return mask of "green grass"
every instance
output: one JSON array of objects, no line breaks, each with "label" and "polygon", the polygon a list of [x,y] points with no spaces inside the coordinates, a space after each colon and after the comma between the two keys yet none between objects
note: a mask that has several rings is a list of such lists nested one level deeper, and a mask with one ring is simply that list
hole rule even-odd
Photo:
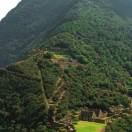
[{"label": "green grass", "polygon": [[99,131],[105,127],[105,124],[102,124],[93,122],[79,121],[75,126],[75,127],[77,131],[78,132],[101,132]]}]

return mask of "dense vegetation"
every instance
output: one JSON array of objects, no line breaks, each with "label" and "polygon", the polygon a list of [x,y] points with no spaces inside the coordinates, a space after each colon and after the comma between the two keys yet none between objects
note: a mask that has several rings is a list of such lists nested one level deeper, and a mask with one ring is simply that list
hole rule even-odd
[{"label": "dense vegetation", "polygon": [[[105,110],[114,105],[116,106],[121,104],[125,107],[128,107],[130,103],[126,95],[121,94],[121,92],[117,90],[111,90],[113,89],[104,88],[100,91],[101,87],[97,87],[101,82],[95,81],[93,76],[96,75],[85,65],[70,59],[69,56],[64,56],[49,52],[41,51],[41,53],[32,55],[28,59],[24,60],[12,65],[8,66],[6,70],[0,70],[0,104],[1,108],[0,113],[1,118],[0,121],[1,126],[0,130],[15,131],[36,131],[40,126],[47,130],[46,125],[48,128],[48,121],[50,124],[50,116],[49,111],[52,104],[56,105],[56,119],[59,120],[63,118],[69,110],[76,109],[83,107],[88,107],[101,108]],[[58,130],[58,128],[55,129]]]},{"label": "dense vegetation", "polygon": [[[2,20],[0,24],[0,61],[1,59],[0,66],[2,66],[8,64],[15,61],[19,58],[23,56],[24,53],[30,50],[37,44],[36,42],[37,40],[41,40],[42,38],[47,36],[47,34],[57,26],[63,18],[61,18],[72,6],[76,1],[77,0],[56,0],[58,1],[50,0],[22,0],[19,5],[8,14],[7,17]],[[35,42],[35,44],[32,43]]]},{"label": "dense vegetation", "polygon": [[[6,69],[0,71],[0,130],[12,132],[22,131],[23,132],[31,131],[36,132],[51,131],[59,131],[56,127],[51,125],[51,118],[56,117],[56,120],[60,120],[65,117],[65,116],[69,110],[77,110],[82,107],[99,108],[104,110],[108,110],[110,106],[114,106],[123,105],[126,109],[130,104],[127,94],[131,95],[132,87],[132,32],[132,18],[131,14],[132,8],[131,0],[128,1],[128,5],[123,2],[123,0],[63,0],[23,0],[16,9],[12,10],[0,24],[0,66],[4,66],[9,63],[14,61],[23,56],[24,59],[14,64],[9,65]],[[51,111],[55,111],[55,116]],[[23,53],[27,53],[25,57]],[[126,12],[122,13],[123,9]]]},{"label": "dense vegetation", "polygon": [[114,121],[113,123],[108,125],[106,129],[106,132],[118,132],[116,131],[125,132],[131,132],[132,130],[132,124],[131,126],[132,122],[132,116],[130,116],[124,115],[123,117],[119,119]]}]

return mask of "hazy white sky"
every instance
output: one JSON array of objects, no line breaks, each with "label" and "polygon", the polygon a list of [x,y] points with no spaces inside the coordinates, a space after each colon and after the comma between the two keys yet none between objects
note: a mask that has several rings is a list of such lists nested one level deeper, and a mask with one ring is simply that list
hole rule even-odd
[{"label": "hazy white sky", "polygon": [[6,16],[7,13],[18,4],[21,0],[0,0],[0,20],[5,16]]}]

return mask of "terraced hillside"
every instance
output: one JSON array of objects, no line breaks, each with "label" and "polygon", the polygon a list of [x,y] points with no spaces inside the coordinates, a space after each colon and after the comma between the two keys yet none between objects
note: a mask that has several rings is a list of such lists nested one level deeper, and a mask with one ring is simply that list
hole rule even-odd
[{"label": "terraced hillside", "polygon": [[126,108],[130,106],[130,101],[127,95],[130,89],[132,89],[132,32],[131,0],[126,4],[121,0],[113,1],[115,0],[55,0],[23,0],[16,8],[12,10],[0,24],[0,66],[4,66],[19,59],[19,61],[8,66],[0,71],[0,130],[12,132],[22,131],[23,132],[36,132],[45,131],[52,132],[59,131],[60,127],[55,126],[53,122],[59,122],[63,120],[69,111],[76,110],[84,107],[97,108],[104,110],[108,110],[112,106],[116,106],[121,105]]},{"label": "terraced hillside", "polygon": [[[28,59],[18,62],[15,64],[8,66],[6,70],[0,70],[0,104],[1,108],[0,112],[1,120],[0,118],[1,130],[14,131],[26,130],[31,131],[32,129],[38,131],[39,127],[45,126],[45,130],[49,131],[48,130],[50,122],[51,124],[50,128],[54,128],[52,122],[52,120],[59,121],[63,119],[69,110],[77,109],[84,106],[91,107],[96,107],[104,109],[108,108],[112,105],[117,105],[121,104],[128,108],[129,104],[129,101],[125,95],[123,95],[119,92],[113,92],[109,89],[103,89],[99,93],[100,89],[95,88],[96,83],[93,77],[94,75],[86,65],[81,63],[66,56],[61,55],[50,52],[45,51],[41,51],[39,54],[35,54],[29,57]],[[55,128],[57,130],[59,128]]]}]

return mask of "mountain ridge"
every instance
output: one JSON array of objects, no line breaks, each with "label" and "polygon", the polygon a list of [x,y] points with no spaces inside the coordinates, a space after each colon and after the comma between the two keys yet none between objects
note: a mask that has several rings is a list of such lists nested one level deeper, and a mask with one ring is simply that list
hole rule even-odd
[{"label": "mountain ridge", "polygon": [[[39,39],[46,38],[48,34],[52,32],[57,25],[62,23],[66,19],[65,16],[70,8],[74,7],[77,9],[76,7],[77,3],[81,2],[82,3],[86,2],[85,3],[89,2],[89,6],[91,5],[95,3],[101,7],[98,8],[102,9],[101,8],[109,11],[112,10],[115,12],[120,12],[119,16],[123,15],[123,13],[121,13],[120,8],[116,7],[116,5],[120,5],[123,8],[122,6],[125,5],[122,0],[115,1],[117,2],[112,1],[110,2],[109,0],[105,1],[98,1],[94,0],[91,4],[90,0],[85,1],[81,0],[59,1],[52,3],[52,0],[48,2],[46,1],[43,2],[39,1],[30,1],[28,0],[27,2],[23,1],[14,9],[8,14],[6,18],[4,18],[0,24],[0,39],[1,45],[0,47],[2,48],[1,53],[1,60],[2,58],[1,64],[3,62],[9,64],[10,60],[12,62],[20,58],[27,52],[31,49],[37,46],[36,43],[39,43]],[[80,17],[73,11],[75,13],[71,14],[71,19],[78,19],[75,17]],[[125,24],[124,22],[128,19],[132,17],[130,16],[126,17],[128,18],[119,18],[117,19],[122,19],[121,21]],[[131,1],[129,1],[128,8],[127,8],[129,13],[131,9],[129,6],[131,6]],[[63,13],[63,9],[67,8],[65,13]],[[112,12],[107,14],[109,16],[113,14]],[[110,19],[106,17],[107,21],[112,21]],[[29,16],[28,20],[26,21],[26,16]],[[40,5],[39,7],[39,3],[44,3]],[[49,7],[49,11],[45,11],[48,9]],[[7,56],[8,52],[10,55]],[[123,6],[125,8],[128,6]],[[39,13],[39,15],[35,14]],[[5,54],[5,58],[4,56],[3,54]],[[39,12],[40,9],[40,14]],[[41,12],[42,9],[42,14]],[[99,12],[101,11],[100,9]],[[51,16],[53,17],[48,17]],[[12,48],[7,48],[10,47]]]},{"label": "mountain ridge", "polygon": [[[56,19],[60,19],[61,14],[64,14],[64,11],[68,10],[68,8],[71,8],[73,2],[73,5],[76,0],[72,0],[68,1],[64,0],[63,2],[59,0],[58,1],[57,3],[52,1],[44,1],[46,2],[39,1],[39,2],[35,1],[27,1],[29,2],[22,1],[15,10],[14,8],[9,15],[1,22],[0,29],[1,29],[0,34],[0,41],[5,40],[2,42],[1,43],[1,47],[3,42],[5,47],[7,51],[7,48],[6,43],[12,46],[9,47],[13,47],[12,51],[9,48],[9,54],[10,52],[11,51],[11,57],[13,51],[16,56],[17,53],[17,56],[21,56],[22,53],[20,54],[21,50],[28,51],[28,45],[31,49],[33,46],[31,45],[30,47],[29,45],[33,40],[37,38],[38,35],[38,38],[42,31],[42,33],[43,35],[50,30],[50,28],[58,23]],[[33,15],[33,13],[35,14],[39,13],[39,10],[43,10],[42,11],[42,14],[39,14],[39,16]],[[30,21],[25,22],[26,18],[29,14],[30,18],[27,19]],[[8,57],[9,56],[5,57],[5,62]],[[10,26],[9,28],[8,23],[13,26]],[[43,3],[40,7],[40,3]],[[4,36],[6,37],[6,42],[4,37]],[[16,57],[13,55],[15,60]],[[44,14],[43,14],[44,11],[46,13]],[[20,52],[16,52],[19,50]],[[23,8],[24,6],[25,10]],[[61,9],[58,8],[62,7],[61,8]],[[11,60],[10,58],[9,62]],[[31,4],[34,3],[33,5]],[[56,14],[53,13],[55,12]],[[53,17],[48,17],[51,16]],[[27,45],[27,50],[26,48]],[[37,6],[38,4],[38,8]],[[46,10],[45,8],[46,6]],[[22,15],[22,19],[21,17]],[[24,22],[23,20],[24,18]],[[8,37],[8,41],[7,39]],[[10,39],[11,37],[11,41]]]},{"label": "mountain ridge", "polygon": [[[51,0],[23,0],[3,21],[0,25],[1,30],[0,31],[0,66],[6,66],[6,68],[0,70],[0,117],[0,129],[11,132],[20,131],[24,132],[33,131],[38,132],[43,131],[56,132],[61,131],[62,128],[54,125],[56,123],[66,120],[69,112],[73,113],[73,117],[76,112],[84,108],[92,108],[101,109],[108,112],[111,107],[121,106],[128,109],[130,108],[130,99],[127,94],[131,95],[132,87],[132,33],[131,35],[132,27],[132,21],[131,13],[124,17],[120,10],[132,5],[130,0],[129,6],[123,6],[122,0],[118,0],[116,4],[114,0],[69,0],[59,0],[55,1]],[[125,12],[130,12],[131,8],[130,9]],[[15,26],[11,27],[13,23]],[[6,64],[10,64],[7,67]],[[63,130],[65,129],[63,125]]]}]

